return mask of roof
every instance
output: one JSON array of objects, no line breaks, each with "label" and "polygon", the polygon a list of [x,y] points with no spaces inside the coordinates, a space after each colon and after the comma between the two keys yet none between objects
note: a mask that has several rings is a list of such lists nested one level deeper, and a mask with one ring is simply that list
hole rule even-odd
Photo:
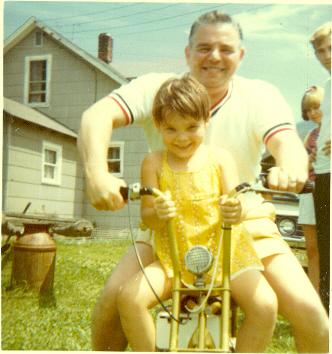
[{"label": "roof", "polygon": [[60,123],[48,117],[36,110],[27,106],[10,99],[3,97],[3,110],[11,115],[40,126],[44,127],[71,137],[78,138],[76,133]]},{"label": "roof", "polygon": [[109,77],[117,82],[122,85],[128,82],[124,75],[119,72],[110,65],[98,58],[93,56],[77,46],[73,43],[34,17],[31,17],[20,27],[11,35],[7,38],[4,44],[3,53],[4,55],[11,49],[16,45],[23,39],[31,32],[37,28],[48,34],[48,35],[87,62],[105,74]]}]

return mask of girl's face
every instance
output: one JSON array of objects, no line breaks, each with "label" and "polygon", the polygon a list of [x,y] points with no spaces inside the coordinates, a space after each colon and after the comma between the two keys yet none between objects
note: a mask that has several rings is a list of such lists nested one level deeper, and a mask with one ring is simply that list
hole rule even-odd
[{"label": "girl's face", "polygon": [[307,117],[312,121],[317,124],[320,124],[322,116],[322,112],[319,104],[313,104],[307,108],[306,111]]},{"label": "girl's face", "polygon": [[204,139],[206,128],[206,123],[202,120],[196,120],[189,116],[182,116],[175,113],[167,115],[167,116],[159,127],[159,130],[162,135],[164,144],[168,152],[177,159],[183,160],[187,160],[193,155]]}]

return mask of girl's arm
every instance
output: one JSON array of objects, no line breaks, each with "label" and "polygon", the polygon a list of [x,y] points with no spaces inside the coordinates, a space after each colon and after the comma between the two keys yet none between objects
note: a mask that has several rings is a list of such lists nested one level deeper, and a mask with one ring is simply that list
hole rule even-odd
[{"label": "girl's arm", "polygon": [[[156,197],[150,196],[142,196],[141,201],[141,217],[145,225],[152,229],[161,229],[165,226],[168,219],[175,216],[176,212],[175,205],[171,198],[170,194],[166,192],[163,196]],[[158,175],[161,165],[161,157],[160,153],[153,153],[146,156],[143,161],[141,167],[141,185],[147,187],[159,188]]]},{"label": "girl's arm", "polygon": [[236,187],[239,183],[239,177],[237,167],[233,158],[229,152],[223,149],[217,149],[216,152],[217,159],[220,165],[221,172],[223,195],[220,199],[221,215],[222,213],[223,222],[230,224],[235,224],[241,222],[244,217],[244,212],[242,208],[240,200],[236,198],[228,198],[227,194]]}]

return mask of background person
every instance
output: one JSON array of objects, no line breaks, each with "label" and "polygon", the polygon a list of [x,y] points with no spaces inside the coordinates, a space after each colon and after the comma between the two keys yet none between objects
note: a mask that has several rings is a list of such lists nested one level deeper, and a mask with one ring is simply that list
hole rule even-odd
[{"label": "background person", "polygon": [[[314,164],[314,169],[316,177],[315,182],[314,200],[316,215],[316,223],[317,227],[320,271],[320,294],[325,308],[329,313],[330,283],[330,159],[331,139],[330,135],[331,125],[331,76],[326,83],[324,99],[322,105],[323,116],[320,130],[317,141],[316,158]],[[332,22],[328,22],[317,28],[309,40],[312,44],[317,58],[324,68],[331,74],[331,36]]]},{"label": "background person", "polygon": [[[306,250],[308,259],[308,275],[316,290],[319,294],[319,256],[316,231],[316,222],[314,205],[312,193],[299,195],[299,217],[298,222],[302,227],[305,239]],[[315,158],[316,152],[316,142],[319,131],[322,114],[320,107],[323,97],[323,89],[316,86],[312,86],[305,92],[301,103],[302,117],[305,121],[309,120],[319,125],[308,133],[304,140],[304,145],[309,155],[309,176],[310,180],[314,181],[315,177],[312,164]]]},{"label": "background person", "polygon": [[[228,15],[217,11],[212,11],[201,16],[194,23],[190,32],[189,43],[185,50],[186,59],[191,73],[207,90],[211,100],[211,118],[207,132],[206,143],[229,150],[237,163],[241,182],[251,182],[259,175],[261,155],[266,146],[276,160],[276,167],[269,172],[269,186],[283,190],[300,191],[307,177],[308,159],[307,154],[295,130],[291,110],[275,87],[263,81],[246,79],[235,75],[245,53],[242,43],[242,32],[238,24]],[[296,344],[299,351],[314,352],[327,351],[328,324],[326,315],[316,292],[296,258],[282,240],[275,224],[266,217],[256,222],[244,221],[246,229],[255,236],[254,245],[264,266],[265,293],[257,293],[255,299],[248,299],[245,287],[239,289],[235,300],[239,303],[251,302],[250,310],[264,322],[264,318],[274,316],[277,309],[291,323]],[[118,189],[126,183],[108,174],[106,156],[112,129],[132,123],[140,124],[145,131],[148,144],[153,152],[162,149],[161,137],[154,126],[151,116],[153,99],[160,85],[175,74],[149,74],[132,81],[94,104],[83,114],[79,139],[79,145],[85,169],[88,194],[93,205],[100,210],[113,210],[123,207],[124,203]],[[117,266],[107,283],[96,305],[92,321],[92,337],[94,350],[124,350],[127,342],[121,326],[116,301],[119,289],[139,268],[131,248]],[[247,320],[253,317],[247,315],[242,328],[242,344],[244,348],[252,348],[261,341],[259,331],[252,333],[253,323]],[[153,260],[152,246],[140,244],[140,253],[146,265]],[[274,232],[280,239],[265,237]]]}]

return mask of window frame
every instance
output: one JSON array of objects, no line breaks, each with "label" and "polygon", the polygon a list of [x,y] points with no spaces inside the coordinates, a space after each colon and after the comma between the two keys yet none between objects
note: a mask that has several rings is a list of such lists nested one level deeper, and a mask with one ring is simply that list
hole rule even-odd
[{"label": "window frame", "polygon": [[[55,185],[61,186],[62,166],[62,145],[52,143],[47,141],[43,141],[42,144],[42,153],[41,180],[42,184]],[[55,166],[55,177],[53,178],[48,178],[44,176],[45,166],[47,165],[51,165],[51,164],[45,161],[45,155],[46,150],[55,151],[56,153],[56,162],[54,166]]]},{"label": "window frame", "polygon": [[124,173],[124,141],[114,141],[109,143],[108,150],[111,148],[118,147],[119,149],[119,159],[113,160],[109,159],[107,153],[107,162],[114,161],[120,161],[120,172],[110,172],[113,176],[118,177],[123,177]]},{"label": "window frame", "polygon": [[[24,80],[24,103],[29,106],[34,107],[48,107],[50,102],[50,87],[51,75],[52,57],[49,53],[48,55],[28,56],[25,57]],[[30,84],[30,63],[34,61],[46,61],[46,81],[45,98],[45,102],[29,102]]]}]

